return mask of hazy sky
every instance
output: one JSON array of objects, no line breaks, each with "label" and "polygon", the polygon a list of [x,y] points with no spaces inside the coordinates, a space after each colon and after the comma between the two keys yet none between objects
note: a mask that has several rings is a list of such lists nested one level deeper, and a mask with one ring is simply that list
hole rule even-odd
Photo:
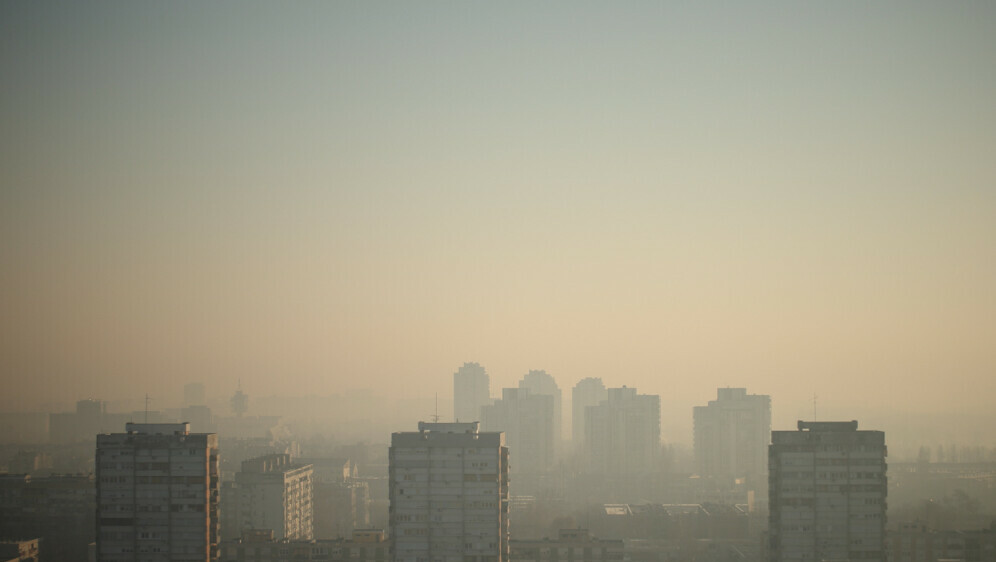
[{"label": "hazy sky", "polygon": [[0,403],[6,411],[84,397],[178,399],[183,382],[203,379],[209,394],[230,394],[240,377],[249,394],[326,394],[370,385],[390,395],[451,396],[452,373],[466,360],[484,364],[499,390],[532,369],[547,369],[565,389],[588,376],[662,395],[666,408],[688,408],[714,398],[716,386],[738,386],[773,395],[776,429],[810,411],[813,392],[831,417],[878,406],[910,411],[989,411],[996,392],[996,2],[914,2],[65,2],[4,1],[0,6]]}]

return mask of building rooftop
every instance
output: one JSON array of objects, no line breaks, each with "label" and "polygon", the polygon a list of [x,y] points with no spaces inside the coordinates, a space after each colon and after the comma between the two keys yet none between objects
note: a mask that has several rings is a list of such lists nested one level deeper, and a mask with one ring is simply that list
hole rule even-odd
[{"label": "building rooftop", "polygon": [[858,427],[858,422],[854,420],[846,422],[822,422],[812,421],[810,422],[799,420],[797,426],[799,431],[814,431],[827,432],[834,431],[838,432],[849,431],[856,431]]},{"label": "building rooftop", "polygon": [[130,434],[139,434],[176,435],[188,435],[190,432],[190,424],[186,422],[180,423],[136,423],[128,422],[126,425],[126,432]]}]

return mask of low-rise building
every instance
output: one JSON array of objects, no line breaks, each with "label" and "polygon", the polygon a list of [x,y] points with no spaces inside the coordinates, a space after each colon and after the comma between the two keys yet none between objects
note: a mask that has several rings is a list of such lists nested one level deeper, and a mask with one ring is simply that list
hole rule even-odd
[{"label": "low-rise building", "polygon": [[886,533],[886,548],[889,562],[937,562],[941,560],[959,560],[965,562],[996,562],[996,526],[987,529],[964,531],[944,531],[932,530],[922,523],[913,523],[901,524],[898,530]]},{"label": "low-rise building", "polygon": [[330,562],[388,562],[390,557],[389,546],[382,529],[356,529],[350,539],[306,540],[274,539],[272,530],[247,530],[240,538],[222,541],[220,562],[309,562],[313,561]]},{"label": "low-rise building", "polygon": [[587,529],[560,529],[557,539],[520,540],[510,539],[510,561],[517,562],[620,562],[624,559],[624,544],[622,540],[595,539]]}]

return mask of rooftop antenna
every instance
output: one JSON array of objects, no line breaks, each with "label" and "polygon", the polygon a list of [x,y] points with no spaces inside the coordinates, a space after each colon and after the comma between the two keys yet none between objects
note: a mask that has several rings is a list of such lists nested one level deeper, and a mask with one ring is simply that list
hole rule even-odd
[{"label": "rooftop antenna", "polygon": [[145,397],[145,406],[144,419],[144,423],[148,424],[148,420],[149,408],[150,398],[148,394],[146,394]]},{"label": "rooftop antenna", "polygon": [[814,392],[812,400],[813,404],[813,421],[817,421],[817,394]]},{"label": "rooftop antenna", "polygon": [[440,418],[438,414],[438,393],[439,392],[435,393],[435,407],[434,414],[432,417],[433,423],[438,423]]}]

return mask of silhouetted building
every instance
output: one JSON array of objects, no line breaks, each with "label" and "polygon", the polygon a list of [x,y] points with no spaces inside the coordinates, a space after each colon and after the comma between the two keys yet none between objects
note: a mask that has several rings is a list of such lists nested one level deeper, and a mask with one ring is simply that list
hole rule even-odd
[{"label": "silhouetted building", "polygon": [[636,388],[608,388],[607,399],[598,405],[587,407],[585,413],[586,446],[589,470],[594,473],[622,476],[654,473],[659,469],[660,449],[660,396],[638,394]]},{"label": "silhouetted building", "polygon": [[101,401],[90,399],[77,401],[75,412],[55,413],[50,414],[50,442],[58,444],[65,444],[92,440],[96,434],[110,429],[105,421],[106,409],[106,404]]},{"label": "silhouetted building", "polygon": [[271,454],[242,462],[241,469],[235,476],[234,484],[225,486],[222,536],[226,539],[239,537],[246,530],[272,530],[275,539],[309,540],[313,538],[313,465],[293,463],[289,454]]},{"label": "silhouetted building", "polygon": [[127,423],[125,433],[103,434],[97,436],[96,476],[97,482],[97,559],[103,562],[151,560],[173,561],[216,560],[218,556],[219,524],[219,472],[217,438],[214,434],[190,433],[188,423],[141,424]]},{"label": "silhouetted building", "polygon": [[194,405],[186,407],[181,410],[181,414],[183,421],[190,423],[192,432],[199,432],[203,433],[210,432],[214,432],[216,429],[210,408],[204,405]]},{"label": "silhouetted building", "polygon": [[607,400],[607,391],[601,379],[589,377],[581,380],[574,387],[572,393],[572,435],[573,445],[576,450],[583,450],[585,442],[585,411],[587,407],[599,405],[602,401]]},{"label": "silhouetted building", "polygon": [[495,432],[480,432],[478,423],[420,423],[418,432],[393,433],[389,455],[390,475],[390,534],[392,542],[392,559],[396,562],[503,562],[508,560],[509,538],[508,504],[509,450],[505,447],[503,434]]},{"label": "silhouetted building", "polygon": [[40,560],[46,562],[83,561],[87,559],[87,545],[95,540],[96,492],[93,475],[70,475],[35,477],[23,474],[1,474],[0,479],[0,539],[15,540],[31,537],[40,539]]},{"label": "silhouetted building", "polygon": [[745,388],[720,388],[717,392],[717,400],[710,401],[707,406],[698,406],[693,409],[694,429],[694,447],[697,471],[701,477],[717,479],[718,483],[728,485],[740,480],[745,482],[749,490],[754,490],[762,498],[767,496],[767,448],[770,441],[771,429],[770,397],[766,395],[748,395]]},{"label": "silhouetted building", "polygon": [[312,464],[314,470],[313,477],[313,516],[314,538],[319,539],[333,539],[351,536],[358,529],[364,529],[370,527],[370,493],[368,483],[357,478],[357,465],[347,458],[310,457],[298,459],[300,463]]},{"label": "silhouetted building", "polygon": [[490,378],[484,367],[477,363],[467,362],[453,375],[454,387],[454,420],[458,422],[467,422],[480,421],[481,408],[491,403],[490,394]]},{"label": "silhouetted building", "polygon": [[230,399],[230,405],[234,414],[239,418],[243,417],[248,408],[249,402],[249,398],[247,394],[242,391],[241,386],[240,386]]},{"label": "silhouetted building", "polygon": [[858,422],[810,422],[798,421],[798,431],[774,431],[769,451],[769,554],[771,562],[794,561],[864,560],[885,561],[886,485],[886,451],[884,431],[857,431]]},{"label": "silhouetted building", "polygon": [[555,442],[554,401],[551,395],[534,395],[526,388],[504,388],[500,399],[482,409],[481,422],[482,431],[493,432],[504,432],[507,446],[515,460],[511,469],[514,474],[540,474],[553,470],[555,458]]},{"label": "silhouetted building", "polygon": [[553,405],[554,411],[553,415],[554,425],[554,456],[558,456],[560,449],[560,443],[563,439],[562,430],[562,393],[554,378],[543,370],[530,370],[518,383],[519,389],[528,389],[532,395],[545,395],[553,397]]}]

